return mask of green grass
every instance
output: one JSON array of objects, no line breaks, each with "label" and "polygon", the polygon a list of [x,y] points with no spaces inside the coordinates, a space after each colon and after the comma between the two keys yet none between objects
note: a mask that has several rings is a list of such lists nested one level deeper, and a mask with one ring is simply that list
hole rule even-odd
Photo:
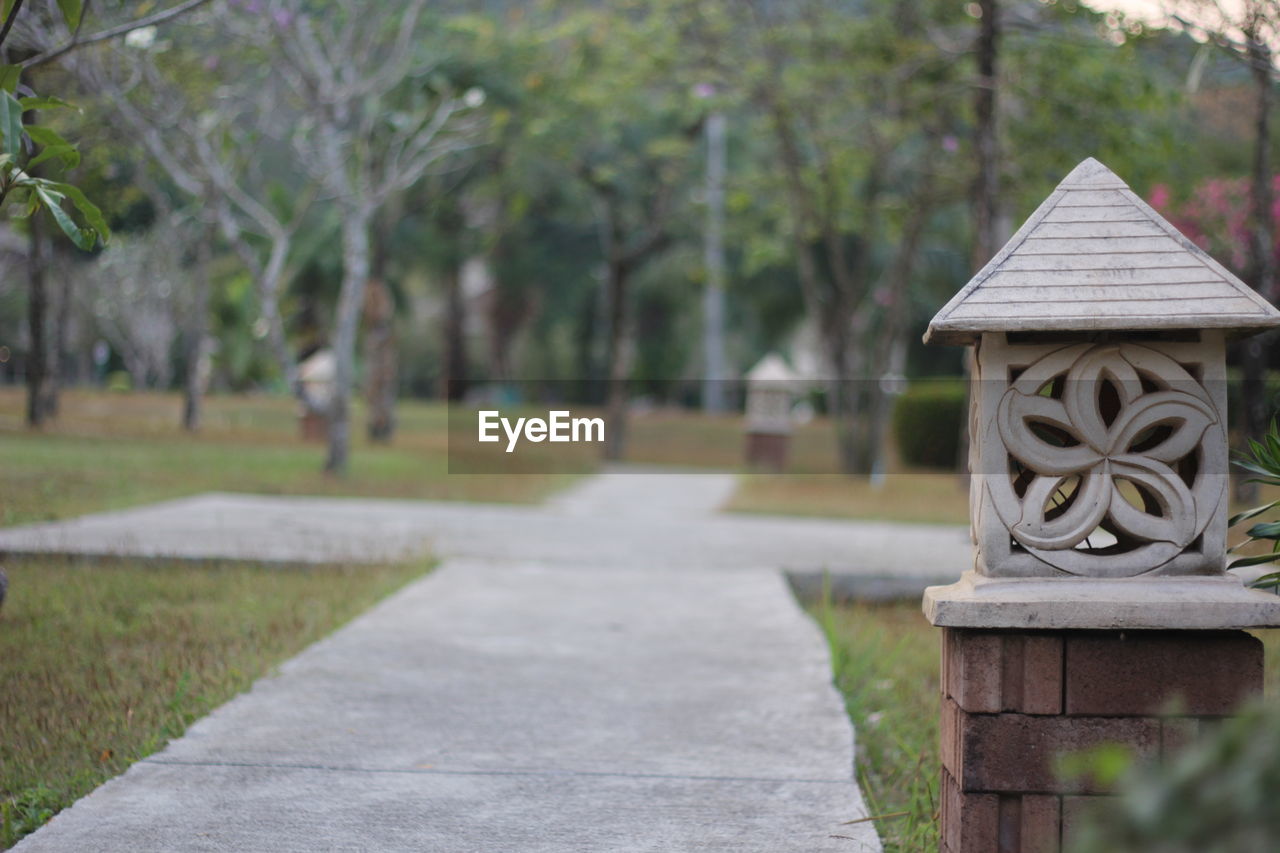
[{"label": "green grass", "polygon": [[424,564],[379,567],[286,569],[252,566],[140,565],[123,562],[96,565],[59,561],[7,562],[11,590],[0,616],[0,828],[0,850],[38,827],[56,812],[180,734],[189,724],[250,685],[255,679],[426,570]]},{"label": "green grass", "polygon": [[[859,781],[887,853],[911,853],[938,849],[937,815],[940,766],[938,748],[940,633],[926,622],[916,601],[887,604],[808,602],[809,611],[826,634],[831,649],[834,683],[842,694],[857,736],[857,770]],[[1280,629],[1254,632],[1265,644],[1266,696],[1280,696]]]},{"label": "green grass", "polygon": [[20,389],[1,389],[0,394],[0,526],[34,522],[123,507],[214,490],[277,494],[299,494],[534,503],[573,480],[573,473],[527,473],[511,476],[467,476],[449,473],[446,410],[442,405],[409,402],[399,406],[400,431],[392,445],[370,445],[357,428],[349,476],[339,479],[321,474],[325,448],[298,440],[293,401],[282,397],[212,396],[207,400],[204,429],[194,436],[179,429],[180,396],[172,394],[125,394],[78,390],[64,392],[61,416],[41,433],[22,428]]},{"label": "green grass", "polygon": [[856,765],[859,783],[887,853],[914,853],[938,848],[938,830],[935,822],[938,790],[939,636],[922,615],[916,602],[876,605],[857,603],[836,605],[820,602],[810,604],[810,611],[826,635],[831,648],[834,682],[844,697],[857,737]]},{"label": "green grass", "polygon": [[836,475],[776,475],[754,474],[743,477],[726,509],[737,512],[928,523],[963,524],[968,523],[968,492],[958,476],[947,472],[906,471],[890,474],[878,488],[866,477],[848,477]]},{"label": "green grass", "polygon": [[[203,428],[195,436],[179,429],[180,395],[168,393],[123,393],[78,389],[64,390],[60,416],[39,433],[23,427],[23,390],[0,388],[0,526],[49,520],[211,491],[535,503],[598,466],[597,448],[522,444],[520,453],[495,455],[506,474],[458,474],[475,448],[455,447],[454,472],[450,473],[449,408],[439,402],[401,401],[397,407],[398,431],[392,445],[373,445],[364,439],[362,406],[355,405],[351,473],[340,480],[321,474],[324,446],[299,440],[295,403],[285,396],[211,395],[206,399]],[[956,477],[948,473],[893,470],[882,488],[835,474],[834,440],[829,422],[818,419],[796,430],[786,474],[744,476],[727,509],[743,512],[962,523],[967,519],[967,498]],[[744,440],[742,417],[662,409],[632,415],[626,460],[631,463],[741,471]],[[455,440],[472,437],[471,417],[455,409]],[[494,470],[492,453],[470,470]]]}]

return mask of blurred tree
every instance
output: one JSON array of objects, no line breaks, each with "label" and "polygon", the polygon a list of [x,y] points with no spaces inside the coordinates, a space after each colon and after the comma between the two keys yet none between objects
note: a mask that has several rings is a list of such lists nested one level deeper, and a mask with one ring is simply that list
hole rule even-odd
[{"label": "blurred tree", "polygon": [[329,448],[324,470],[341,476],[347,470],[350,440],[349,412],[355,372],[355,344],[365,287],[370,275],[370,233],[377,212],[390,198],[411,188],[434,166],[473,143],[476,122],[467,115],[484,102],[481,89],[458,90],[440,70],[440,55],[431,52],[424,15],[428,0],[373,5],[355,0],[335,0],[320,10],[304,0],[269,0],[252,5],[261,10],[260,23],[245,37],[266,37],[275,57],[273,70],[289,89],[299,119],[292,141],[299,163],[342,213],[343,276],[330,344],[335,355],[336,373],[329,422]]},{"label": "blurred tree", "polygon": [[705,74],[714,74],[758,116],[757,133],[767,134],[774,144],[759,180],[761,202],[780,201],[774,212],[776,233],[785,234],[789,245],[776,244],[771,251],[792,256],[809,318],[822,345],[829,412],[835,421],[841,467],[848,473],[867,473],[884,468],[883,444],[891,403],[889,379],[905,370],[909,288],[929,221],[945,200],[960,192],[961,170],[944,141],[958,129],[953,93],[960,85],[953,59],[929,39],[930,29],[961,24],[951,8],[929,3],[849,5],[817,0],[800,4],[677,3]]},{"label": "blurred tree", "polygon": [[[46,263],[49,254],[40,218],[46,211],[58,228],[80,249],[88,251],[110,236],[100,210],[74,185],[41,177],[36,169],[43,163],[73,169],[79,162],[78,150],[51,128],[34,124],[36,110],[69,106],[58,98],[37,96],[30,86],[28,69],[48,61],[49,55],[31,49],[30,44],[6,44],[19,21],[25,29],[41,18],[61,22],[77,39],[84,21],[82,0],[66,0],[20,17],[24,0],[4,0],[0,8],[0,203],[15,202],[29,222],[28,271],[28,329],[30,337],[26,365],[27,393],[26,422],[33,427],[41,426],[50,411],[48,377]],[[68,199],[85,222],[79,225],[62,206]],[[97,37],[110,38],[110,32]]]},{"label": "blurred tree", "polygon": [[986,265],[999,249],[1003,237],[1000,216],[1000,194],[999,179],[1000,169],[998,76],[998,64],[1001,8],[998,0],[982,0],[977,5],[979,20],[979,31],[976,47],[977,77],[975,83],[974,122],[974,145],[977,157],[977,170],[973,196],[974,235],[972,265],[975,271]]},{"label": "blurred tree", "polygon": [[235,71],[226,81],[215,75],[222,63],[209,59],[229,19],[215,13],[194,18],[162,42],[140,39],[79,57],[70,65],[86,87],[103,95],[118,119],[131,128],[174,188],[184,195],[206,224],[197,237],[192,279],[196,308],[188,317],[184,333],[187,371],[182,422],[188,430],[198,429],[200,418],[200,353],[208,346],[210,298],[207,267],[219,232],[255,278],[268,342],[288,387],[295,386],[295,360],[288,345],[279,303],[281,286],[296,233],[308,213],[311,191],[305,186],[281,184],[280,149],[269,145],[280,119],[275,91],[256,73],[243,73],[239,64],[228,64]]},{"label": "blurred tree", "polygon": [[546,44],[544,80],[537,81],[542,113],[529,121],[525,138],[545,156],[572,174],[590,206],[598,235],[602,272],[598,306],[604,332],[601,378],[604,382],[607,430],[604,451],[606,459],[621,459],[625,447],[628,388],[633,366],[632,322],[633,282],[638,272],[675,242],[685,187],[694,172],[698,140],[707,106],[696,99],[688,82],[674,73],[682,45],[662,3],[625,0],[606,9],[584,4],[566,17]]},{"label": "blurred tree", "polygon": [[[1280,36],[1280,3],[1275,0],[1242,0],[1228,3],[1217,0],[1181,0],[1172,4],[1174,18],[1190,30],[1202,34],[1240,60],[1248,69],[1254,88],[1253,153],[1249,196],[1248,233],[1249,261],[1245,278],[1261,296],[1274,303],[1277,296],[1277,271],[1274,247],[1275,220],[1271,158],[1271,110],[1276,71],[1273,48]],[[1267,408],[1264,390],[1268,351],[1274,339],[1273,334],[1250,337],[1241,344],[1243,375],[1242,399],[1244,435],[1250,439],[1262,439],[1272,413]],[[1240,480],[1237,484],[1237,500],[1256,499],[1256,485]]]}]

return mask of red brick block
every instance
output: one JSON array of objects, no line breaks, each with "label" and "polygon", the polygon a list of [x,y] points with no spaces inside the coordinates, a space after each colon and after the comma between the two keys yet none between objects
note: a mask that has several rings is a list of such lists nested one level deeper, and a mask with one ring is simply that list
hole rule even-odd
[{"label": "red brick block", "polygon": [[1003,710],[1002,679],[1004,664],[1004,637],[1001,633],[950,629],[943,629],[949,641],[943,652],[948,661],[945,667],[947,672],[946,695],[952,698],[962,710],[974,713],[997,713]]},{"label": "red brick block", "polygon": [[1198,739],[1200,724],[1196,718],[1168,718],[1161,721],[1161,758],[1167,758],[1181,751]]},{"label": "red brick block", "polygon": [[944,629],[942,674],[944,695],[954,699],[961,709],[971,713],[1017,712],[1035,714],[1061,714],[1063,641],[1061,635],[1044,632],[1011,632]]},{"label": "red brick block", "polygon": [[1176,701],[1181,713],[1198,716],[1222,716],[1232,714],[1244,699],[1261,691],[1263,682],[1263,648],[1259,640],[1241,631],[1215,632],[1192,632],[1135,631],[1129,632],[1073,632],[1067,635],[1065,647],[1065,713],[1072,715],[1107,716],[1136,716],[1162,713]]},{"label": "red brick block", "polygon": [[999,797],[994,794],[970,794],[962,792],[955,779],[944,769],[941,782],[941,846],[949,853],[994,853],[998,851],[999,825]]},{"label": "red brick block", "polygon": [[1064,849],[1069,849],[1080,827],[1090,819],[1090,811],[1100,805],[1107,798],[1094,796],[1063,796],[1061,800],[1061,844]]},{"label": "red brick block", "polygon": [[999,797],[998,818],[999,827],[998,848],[999,853],[1059,853],[1060,823],[1060,812],[1059,797],[1054,795],[1028,795],[1006,794]]},{"label": "red brick block", "polygon": [[1061,635],[1041,634],[1027,634],[1024,639],[1022,687],[1019,710],[1028,714],[1058,714],[1062,713],[1064,642]]},{"label": "red brick block", "polygon": [[954,700],[943,698],[941,705],[939,737],[940,735],[940,761],[942,766],[951,772],[953,776],[958,775],[961,764],[960,741],[960,717],[962,713]]},{"label": "red brick block", "polygon": [[1019,853],[1060,853],[1061,798],[1055,795],[1026,795],[1021,798],[1020,844]]},{"label": "red brick block", "polygon": [[[1152,758],[1159,754],[1161,743],[1161,727],[1159,719],[1044,716],[1013,714],[967,714],[957,708],[944,708],[943,719],[949,730],[945,735],[948,751],[943,753],[943,766],[956,778],[964,792],[1020,793],[1102,793],[1107,790],[1095,780],[1074,780],[1068,784],[1057,779],[1054,766],[1059,756],[1092,748],[1105,743],[1120,743],[1128,746],[1141,758]],[[944,700],[944,705],[953,704],[953,700]]]},{"label": "red brick block", "polygon": [[940,849],[946,853],[1059,853],[1060,823],[1060,798],[1052,795],[1003,795],[963,792],[953,777],[944,770],[942,774],[940,823],[941,829]]}]

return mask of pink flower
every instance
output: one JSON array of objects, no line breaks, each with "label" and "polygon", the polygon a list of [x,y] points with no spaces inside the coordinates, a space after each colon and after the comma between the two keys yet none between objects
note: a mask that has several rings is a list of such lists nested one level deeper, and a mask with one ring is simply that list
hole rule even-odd
[{"label": "pink flower", "polygon": [[1150,194],[1149,203],[1152,207],[1158,211],[1163,211],[1170,201],[1171,194],[1167,186],[1160,184],[1156,184],[1152,189]]}]

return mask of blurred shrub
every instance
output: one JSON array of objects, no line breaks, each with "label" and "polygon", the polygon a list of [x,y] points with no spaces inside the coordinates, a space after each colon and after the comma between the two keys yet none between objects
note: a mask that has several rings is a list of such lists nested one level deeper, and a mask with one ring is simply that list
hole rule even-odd
[{"label": "blurred shrub", "polygon": [[132,390],[132,380],[130,374],[125,371],[114,371],[106,375],[105,382],[105,386],[108,391],[119,392],[127,392]]},{"label": "blurred shrub", "polygon": [[1256,705],[1235,718],[1229,719],[1211,736],[1197,742],[1171,760],[1157,765],[1136,763],[1121,777],[1119,797],[1100,799],[1089,820],[1073,833],[1068,853],[1138,853],[1143,850],[1164,853],[1269,853],[1280,849],[1280,709]]},{"label": "blurred shrub", "polygon": [[906,466],[948,469],[954,468],[957,462],[961,429],[966,415],[966,381],[959,378],[916,380],[897,400],[893,417],[893,432],[900,459]]}]

